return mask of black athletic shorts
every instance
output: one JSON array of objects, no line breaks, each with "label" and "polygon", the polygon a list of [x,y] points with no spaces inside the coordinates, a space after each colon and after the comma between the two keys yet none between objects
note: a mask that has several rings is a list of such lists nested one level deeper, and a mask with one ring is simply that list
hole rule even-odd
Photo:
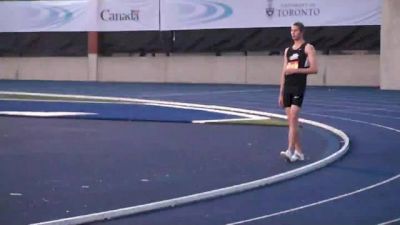
[{"label": "black athletic shorts", "polygon": [[304,96],[304,91],[293,91],[287,90],[289,91],[284,91],[283,98],[284,108],[293,106],[291,105],[297,105],[295,106],[301,107],[303,102]]}]

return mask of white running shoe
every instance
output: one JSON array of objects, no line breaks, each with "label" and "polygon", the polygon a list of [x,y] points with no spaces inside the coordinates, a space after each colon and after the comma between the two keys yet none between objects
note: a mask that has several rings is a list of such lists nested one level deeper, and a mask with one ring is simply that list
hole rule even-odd
[{"label": "white running shoe", "polygon": [[291,156],[290,160],[291,162],[300,161],[304,161],[305,157],[304,159],[304,154],[297,151],[296,150],[292,156]]},{"label": "white running shoe", "polygon": [[289,149],[285,150],[287,151],[281,151],[280,154],[281,156],[285,158],[285,159],[290,161],[292,156],[292,151]]}]

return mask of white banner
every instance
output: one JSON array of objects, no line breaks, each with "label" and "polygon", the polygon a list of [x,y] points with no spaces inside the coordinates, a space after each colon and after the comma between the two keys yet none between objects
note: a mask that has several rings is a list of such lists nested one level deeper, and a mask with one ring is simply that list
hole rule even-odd
[{"label": "white banner", "polygon": [[30,32],[53,31],[123,31],[146,30],[160,30],[159,19],[159,0],[77,0],[75,1],[28,1],[6,2],[0,2],[0,14],[2,17],[0,21],[0,32]]},{"label": "white banner", "polygon": [[381,9],[381,0],[275,0],[161,0],[161,30],[207,29],[224,28],[277,27],[287,27],[296,21],[301,21],[307,26],[341,26],[364,25],[380,25]]},{"label": "white banner", "polygon": [[125,31],[148,30],[173,30],[196,29],[236,28],[269,27],[286,27],[297,21],[301,21],[307,26],[341,26],[364,25],[380,25],[381,9],[381,0],[79,0],[57,1],[20,1],[6,2],[0,1],[0,32],[29,32],[52,31]]}]

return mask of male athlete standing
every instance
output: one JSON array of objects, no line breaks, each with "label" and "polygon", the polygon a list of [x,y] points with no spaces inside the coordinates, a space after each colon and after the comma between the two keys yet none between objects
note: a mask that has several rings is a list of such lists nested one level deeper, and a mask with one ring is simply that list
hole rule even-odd
[{"label": "male athlete standing", "polygon": [[289,125],[288,140],[288,149],[281,152],[281,155],[292,162],[305,160],[300,143],[298,131],[298,122],[299,114],[302,104],[306,88],[307,78],[307,74],[316,74],[318,71],[314,46],[304,41],[304,25],[300,22],[296,22],[291,27],[291,36],[293,41],[293,45],[285,49],[283,70],[282,70],[280,87],[279,102],[280,107],[284,107],[288,120]]}]

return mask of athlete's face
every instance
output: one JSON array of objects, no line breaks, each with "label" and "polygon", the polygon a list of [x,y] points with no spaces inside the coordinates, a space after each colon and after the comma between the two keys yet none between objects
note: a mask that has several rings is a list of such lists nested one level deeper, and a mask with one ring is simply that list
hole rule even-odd
[{"label": "athlete's face", "polygon": [[303,32],[299,30],[301,29],[297,26],[292,25],[291,28],[291,33],[292,39],[296,41],[297,40],[301,40],[303,37]]}]

